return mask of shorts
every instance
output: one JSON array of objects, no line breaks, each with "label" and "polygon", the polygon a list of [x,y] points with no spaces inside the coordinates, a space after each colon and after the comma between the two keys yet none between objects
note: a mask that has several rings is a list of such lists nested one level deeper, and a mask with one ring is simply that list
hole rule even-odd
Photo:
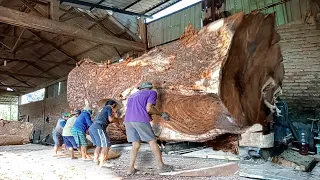
[{"label": "shorts", "polygon": [[62,133],[58,133],[54,131],[52,133],[52,137],[54,142],[54,146],[58,146],[56,147],[62,146],[63,142],[63,138],[61,134]]},{"label": "shorts", "polygon": [[134,142],[143,141],[148,142],[156,139],[152,128],[150,123],[136,122],[127,122],[125,123],[127,138],[128,142]]},{"label": "shorts", "polygon": [[63,136],[63,140],[65,145],[66,145],[67,148],[71,148],[72,146],[73,149],[77,149],[79,147],[75,141],[73,136]]},{"label": "shorts", "polygon": [[89,130],[90,136],[92,140],[92,142],[95,146],[100,147],[110,147],[111,145],[110,141],[108,135],[107,137],[106,129],[104,129],[101,125],[97,124],[94,123],[94,124],[90,126]]},{"label": "shorts", "polygon": [[77,145],[80,146],[88,146],[87,140],[86,138],[86,134],[84,132],[77,130],[73,128],[72,129],[72,134]]}]

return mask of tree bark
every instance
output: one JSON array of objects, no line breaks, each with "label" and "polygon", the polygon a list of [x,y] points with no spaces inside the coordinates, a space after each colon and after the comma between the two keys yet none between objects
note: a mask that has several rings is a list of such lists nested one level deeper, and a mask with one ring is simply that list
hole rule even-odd
[{"label": "tree bark", "polygon": [[[154,84],[158,93],[157,107],[162,111],[168,112],[171,117],[171,121],[165,121],[154,115],[152,123],[155,133],[162,140],[207,142],[225,134],[239,134],[252,125],[258,123],[266,127],[268,123],[272,121],[272,112],[276,110],[274,105],[277,94],[281,89],[284,71],[279,45],[276,43],[281,39],[275,29],[275,14],[264,15],[258,12],[254,12],[247,15],[240,13],[236,14],[226,19],[221,19],[210,24],[197,32],[193,32],[189,26],[181,40],[155,48],[142,56],[133,60],[128,59],[121,63],[110,65],[99,65],[87,60],[71,71],[68,77],[68,100],[71,108],[80,108],[84,106],[84,99],[87,99],[96,109],[100,100],[106,98],[114,98],[123,106],[121,115],[125,115],[125,104],[130,92],[142,82],[149,81]],[[122,136],[124,130],[119,130],[118,134],[113,132],[118,137]]]},{"label": "tree bark", "polygon": [[4,120],[0,120],[0,146],[9,145],[20,145],[26,143],[28,143],[33,129],[33,125],[30,123],[26,122],[14,121]]}]

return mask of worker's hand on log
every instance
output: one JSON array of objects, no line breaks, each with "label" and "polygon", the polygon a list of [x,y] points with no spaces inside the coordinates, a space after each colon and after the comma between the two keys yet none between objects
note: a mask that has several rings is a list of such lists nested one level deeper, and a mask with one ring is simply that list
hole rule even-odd
[{"label": "worker's hand on log", "polygon": [[164,112],[162,112],[161,115],[162,118],[167,121],[170,120],[170,117],[168,113]]}]

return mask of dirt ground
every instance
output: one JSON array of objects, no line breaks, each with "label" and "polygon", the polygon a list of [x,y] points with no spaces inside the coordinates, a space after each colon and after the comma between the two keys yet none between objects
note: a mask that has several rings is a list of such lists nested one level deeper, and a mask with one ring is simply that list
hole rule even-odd
[{"label": "dirt ground", "polygon": [[[68,157],[64,156],[53,157],[51,146],[34,145],[28,144],[29,145],[13,146],[0,146],[0,179],[3,180],[38,180],[55,179],[64,180],[75,179],[79,180],[90,179],[140,179],[208,179],[231,180],[237,180],[248,179],[239,176],[238,174],[226,177],[196,177],[161,176],[155,167],[155,162],[152,154],[146,145],[143,145],[140,151],[136,165],[139,171],[136,175],[128,176],[126,175],[126,171],[129,160],[129,153],[130,147],[115,147],[114,149],[121,151],[121,157],[108,162],[114,166],[110,168],[101,168],[90,161],[84,161],[80,159],[72,160]],[[319,165],[310,173],[299,172],[292,169],[279,167],[269,162],[265,162],[261,160],[256,161],[250,160],[248,161],[241,161],[237,162],[242,170],[254,167],[261,170],[268,170],[268,172],[263,172],[271,174],[279,172],[288,177],[295,177],[292,179],[300,179],[313,180],[320,179],[320,167]],[[226,163],[227,161],[212,159],[192,158],[184,157],[177,155],[163,155],[165,163],[169,164],[174,166],[175,170],[190,169],[196,168],[211,167],[215,165]],[[272,169],[277,169],[278,172],[272,172]]]}]

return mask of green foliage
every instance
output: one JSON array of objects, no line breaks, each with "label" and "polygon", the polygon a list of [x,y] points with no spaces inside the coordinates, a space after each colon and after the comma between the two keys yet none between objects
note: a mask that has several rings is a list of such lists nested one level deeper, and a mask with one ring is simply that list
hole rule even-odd
[{"label": "green foliage", "polygon": [[45,90],[44,88],[39,90],[38,90],[25,95],[21,96],[21,104],[26,104],[31,102],[40,101],[44,99]]},{"label": "green foliage", "polygon": [[10,105],[0,105],[0,118],[4,119],[5,120],[18,120],[18,105],[11,105],[11,107],[10,109]]}]

